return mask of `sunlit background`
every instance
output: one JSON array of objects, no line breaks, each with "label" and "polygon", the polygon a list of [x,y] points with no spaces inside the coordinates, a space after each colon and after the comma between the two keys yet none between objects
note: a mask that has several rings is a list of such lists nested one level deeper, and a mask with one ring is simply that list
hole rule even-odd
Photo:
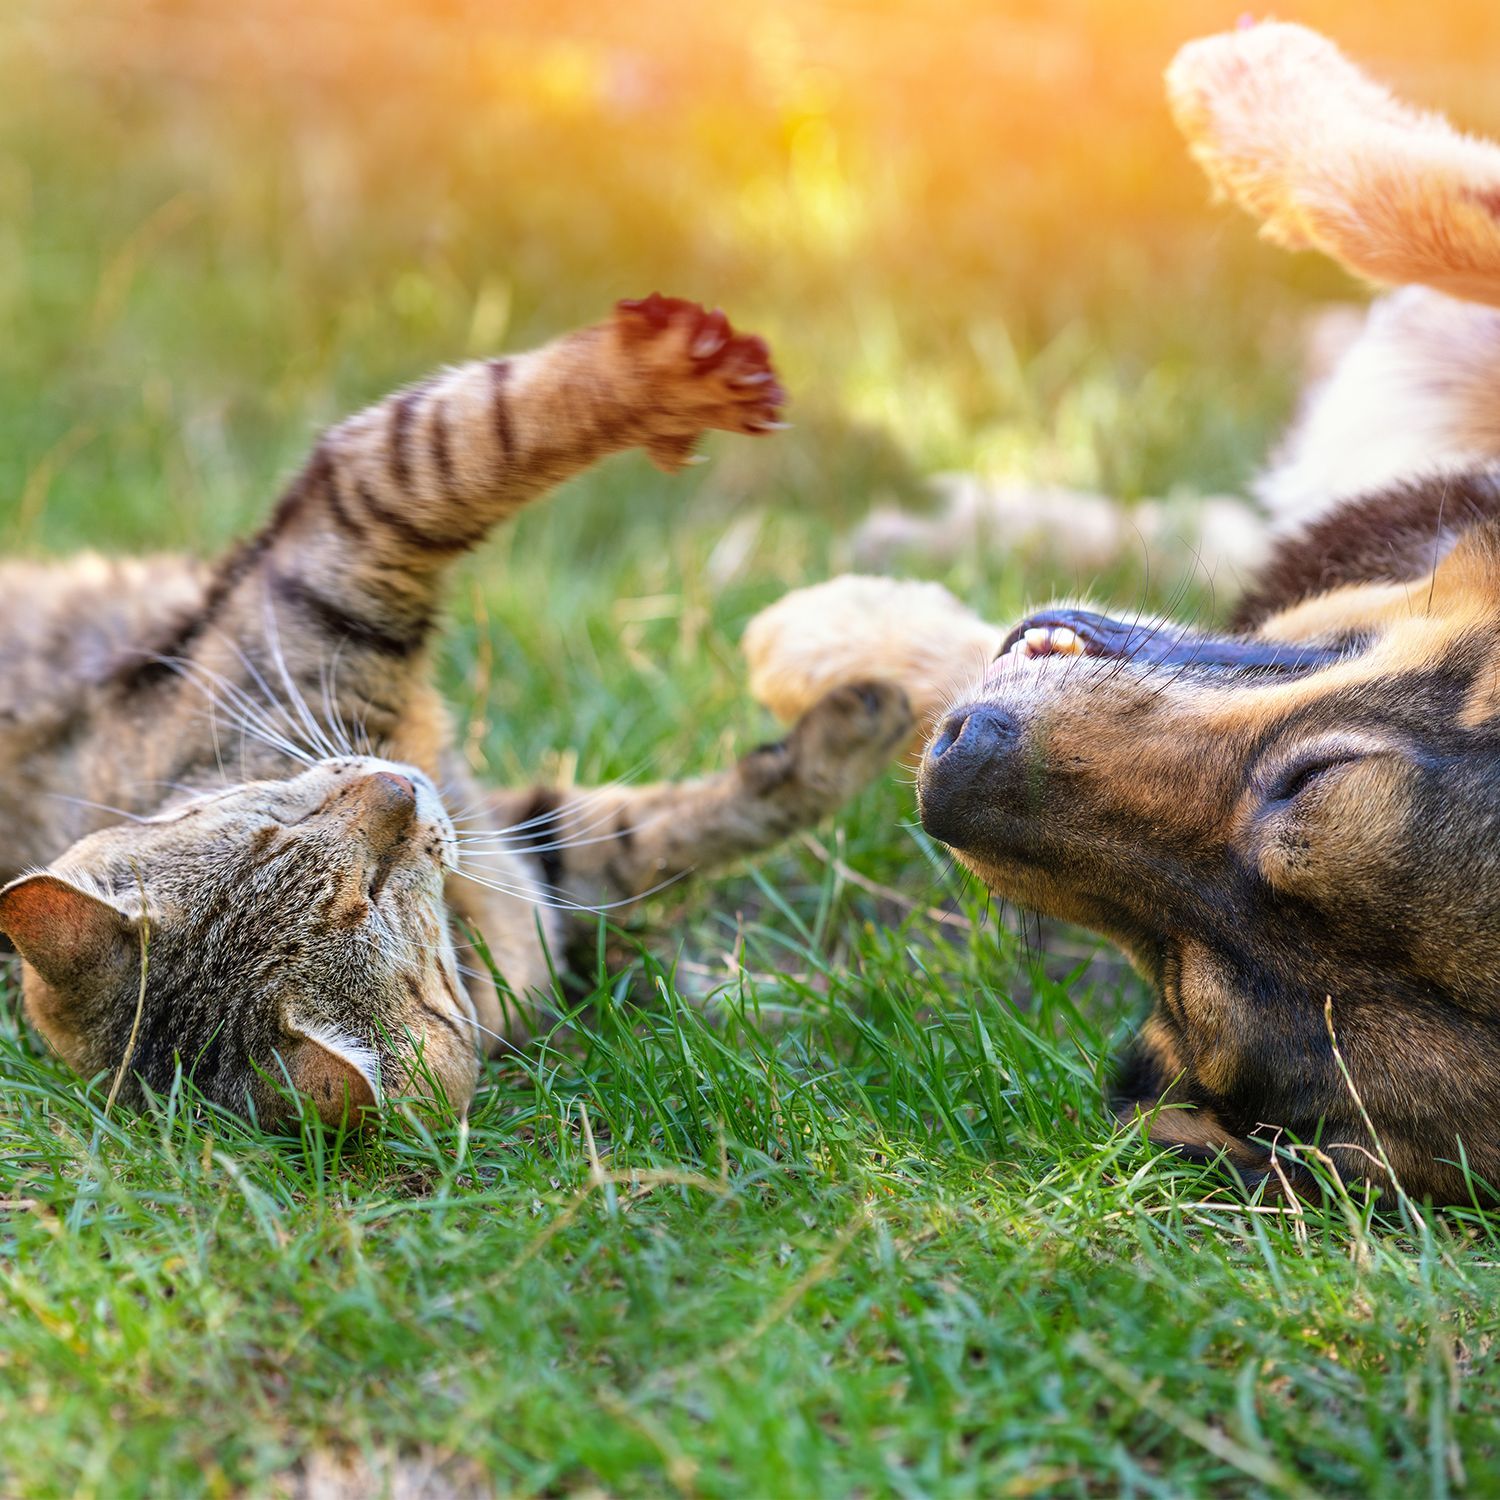
[{"label": "sunlit background", "polygon": [[[218,545],[253,524],[322,422],[439,362],[536,341],[653,287],[709,301],[770,336],[793,394],[796,431],[771,443],[710,442],[714,463],[675,483],[624,459],[526,523],[470,571],[459,630],[479,611],[502,641],[486,704],[541,717],[548,742],[590,743],[587,708],[554,706],[535,684],[565,682],[575,698],[612,671],[658,673],[652,712],[737,693],[732,645],[747,614],[782,588],[844,564],[848,528],[877,503],[925,504],[927,477],[948,468],[1101,489],[1124,499],[1240,490],[1290,405],[1306,308],[1359,292],[1329,266],[1262,247],[1247,220],[1209,198],[1167,119],[1159,75],[1181,41],[1235,22],[1236,6],[1215,0],[873,3],[767,0],[756,3],[349,0],[19,0],[0,20],[0,541],[7,551]],[[1500,6],[1315,0],[1296,9],[1411,96],[1446,107],[1464,125],[1500,129],[1500,99],[1479,59],[1500,53]],[[946,579],[992,614],[1089,582],[1002,548],[954,562]],[[613,727],[594,770],[647,750]],[[1133,556],[1109,582],[1134,587],[1144,560]]]},{"label": "sunlit background", "polygon": [[[724,487],[770,505],[795,488],[839,518],[859,513],[877,487],[904,490],[935,467],[974,466],[1136,493],[1238,484],[1280,401],[1264,380],[1289,368],[1280,317],[1300,300],[1346,290],[1334,273],[1257,248],[1248,224],[1211,207],[1172,130],[1161,100],[1160,71],[1182,40],[1234,22],[1237,6],[1212,0],[892,3],[478,0],[19,1],[0,19],[0,291],[5,389],[0,477],[9,547],[219,539],[244,522],[312,424],[435,361],[537,338],[653,286],[717,302],[772,334],[798,401],[799,435],[753,461],[736,454]],[[1417,98],[1442,103],[1464,124],[1500,126],[1500,96],[1473,60],[1500,52],[1500,6],[1315,0],[1293,8]]]}]

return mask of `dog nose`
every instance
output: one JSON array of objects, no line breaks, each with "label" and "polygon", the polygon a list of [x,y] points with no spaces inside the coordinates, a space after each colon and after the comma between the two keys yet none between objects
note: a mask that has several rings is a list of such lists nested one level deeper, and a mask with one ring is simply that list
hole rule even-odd
[{"label": "dog nose", "polygon": [[951,712],[939,725],[927,749],[927,759],[934,764],[947,762],[945,769],[949,772],[959,769],[960,762],[977,767],[1005,750],[1017,738],[1018,728],[1013,716],[995,705],[977,704]]},{"label": "dog nose", "polygon": [[993,773],[1021,741],[1021,727],[1013,715],[997,705],[979,703],[951,712],[940,722],[925,751],[919,773],[919,801],[922,826],[936,838],[962,849],[973,839],[982,820]]},{"label": "dog nose", "polygon": [[416,789],[410,779],[397,773],[383,770],[364,776],[353,788],[353,797],[359,810],[359,825],[376,855],[383,855],[395,847],[406,834],[415,818],[417,809]]}]

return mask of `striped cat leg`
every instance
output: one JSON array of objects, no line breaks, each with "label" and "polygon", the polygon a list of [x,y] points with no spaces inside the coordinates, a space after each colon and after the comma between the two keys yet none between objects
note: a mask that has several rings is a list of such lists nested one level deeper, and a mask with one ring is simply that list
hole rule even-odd
[{"label": "striped cat leg", "polygon": [[264,676],[267,656],[277,657],[278,676],[315,703],[325,690],[330,663],[337,655],[336,708],[344,718],[362,717],[369,737],[428,768],[445,729],[436,708],[413,733],[407,709],[428,679],[426,653],[452,563],[526,503],[607,454],[638,445],[669,471],[685,462],[698,435],[708,427],[753,434],[771,431],[783,396],[761,339],[734,334],[723,314],[657,296],[621,305],[607,322],[566,336],[532,353],[458,366],[392,396],[327,431],[263,530],[220,562],[197,608],[183,617],[136,676],[172,676],[165,663],[191,659],[206,671],[241,685],[247,675],[237,659],[248,652]]},{"label": "striped cat leg", "polygon": [[763,341],[733,334],[722,313],[706,313],[694,304],[657,297],[621,305],[610,321],[566,336],[533,353],[458,366],[396,394],[327,432],[262,538],[266,573],[277,596],[322,632],[400,652],[427,638],[450,562],[483,540],[491,528],[557,484],[611,453],[639,445],[668,471],[681,466],[702,430],[716,428],[752,434],[773,430],[782,399]]},{"label": "striped cat leg", "polygon": [[[476,791],[451,756],[444,777],[463,802],[485,806],[481,827],[465,822],[459,873],[449,879],[446,892],[481,1047],[493,1052],[534,1030],[540,995],[549,989],[572,920],[630,904],[693,873],[707,873],[768,850],[795,832],[815,825],[874,779],[910,737],[915,723],[904,692],[889,683],[841,686],[818,701],[781,741],[759,747],[725,772],[700,778],[638,787],[538,788],[486,794]],[[490,975],[490,962],[504,979],[498,988]],[[471,940],[478,933],[487,954]]]},{"label": "striped cat leg", "polygon": [[[626,903],[668,886],[689,873],[708,873],[770,849],[795,832],[815,825],[874,780],[911,736],[914,721],[904,692],[888,682],[844,685],[819,700],[780,741],[754,749],[729,770],[700,778],[637,787],[543,788],[497,794],[490,799],[490,816],[509,855],[530,860],[545,896],[571,910]],[[483,879],[484,858],[473,858],[469,873]]]}]

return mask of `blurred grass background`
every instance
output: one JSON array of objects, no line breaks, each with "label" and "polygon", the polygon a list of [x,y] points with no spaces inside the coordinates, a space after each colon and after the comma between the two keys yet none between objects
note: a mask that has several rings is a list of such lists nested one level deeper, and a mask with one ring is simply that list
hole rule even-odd
[{"label": "blurred grass background", "polygon": [[[565,0],[10,0],[0,17],[0,545],[8,554],[219,546],[255,524],[321,424],[442,361],[531,344],[652,288],[717,303],[773,341],[797,428],[764,444],[710,439],[711,464],[667,481],[636,456],[617,459],[525,518],[465,569],[445,670],[477,768],[496,778],[677,774],[722,761],[768,728],[742,695],[736,641],[747,617],[781,591],[844,565],[846,531],[875,503],[924,504],[927,476],[960,468],[1138,496],[1240,490],[1292,405],[1304,313],[1357,290],[1322,263],[1262,248],[1247,220],[1211,205],[1165,114],[1159,75],[1179,43],[1236,21],[1218,0],[763,0],[755,6]],[[493,1076],[467,1136],[407,1122],[356,1161],[301,1155],[195,1115],[113,1123],[7,1022],[0,1186],[0,1385],[25,1421],[0,1424],[5,1494],[266,1493],[386,1493],[337,1454],[437,1453],[439,1495],[482,1470],[520,1494],[933,1494],[1434,1493],[1495,1483],[1493,1242],[1483,1221],[1409,1235],[1333,1214],[1309,1227],[1237,1214],[1221,1183],[1112,1141],[1100,1081],[1145,996],[1087,944],[1054,939],[1051,980],[911,827],[910,790],[892,778],[823,835],[868,889],[801,844],[747,874],[657,904],[647,941],[678,967],[600,980],[598,1032]],[[1411,97],[1500,134],[1500,9],[1487,0],[1305,0],[1295,11]],[[939,575],[994,617],[1088,582],[999,547]],[[620,1168],[696,1174],[694,1187],[587,1206],[581,1104]],[[1127,556],[1106,587],[1164,597],[1177,583]]]},{"label": "blurred grass background", "polygon": [[[218,546],[254,524],[321,424],[443,360],[533,343],[653,287],[709,301],[770,336],[794,396],[796,431],[771,445],[713,443],[714,465],[674,484],[625,459],[526,521],[476,568],[500,644],[490,705],[579,748],[591,774],[616,774],[648,745],[613,733],[599,748],[578,716],[602,675],[658,665],[678,675],[653,707],[674,714],[719,685],[696,670],[774,593],[845,562],[838,538],[875,502],[923,503],[925,477],[946,468],[1102,489],[1123,498],[1239,489],[1290,406],[1300,308],[1352,290],[1330,267],[1263,249],[1246,221],[1209,205],[1162,106],[1160,72],[1182,39],[1234,22],[1233,5],[1176,0],[1141,8],[1100,0],[980,5],[769,0],[747,15],[716,5],[295,0],[15,0],[0,22],[0,541],[11,551]],[[1441,101],[1463,124],[1500,127],[1500,105],[1473,61],[1500,43],[1500,11],[1480,3],[1372,6],[1316,0],[1300,10],[1419,101]],[[1055,578],[1034,560],[1000,552],[960,559],[947,581],[996,617],[1085,578]],[[1133,556],[1116,582],[1134,588],[1147,569]],[[512,774],[536,741],[523,731]]]},{"label": "blurred grass background", "polygon": [[[653,286],[722,304],[772,336],[799,403],[799,435],[762,454],[733,453],[697,495],[671,494],[676,517],[782,505],[817,522],[857,515],[877,489],[909,494],[935,468],[981,468],[1135,494],[1238,485],[1286,406],[1287,316],[1300,302],[1348,291],[1335,272],[1258,248],[1247,224],[1211,208],[1161,104],[1160,71],[1182,39],[1233,22],[1233,5],[1175,0],[1141,8],[1100,0],[1040,4],[764,2],[751,14],[662,0],[631,4],[354,3],[19,0],[0,32],[0,304],[7,322],[3,458],[11,546],[215,544],[252,521],[317,424],[436,361],[536,340]],[[1417,100],[1439,101],[1467,125],[1495,125],[1500,109],[1473,60],[1500,46],[1500,13],[1485,5],[1314,3],[1299,8]]]}]

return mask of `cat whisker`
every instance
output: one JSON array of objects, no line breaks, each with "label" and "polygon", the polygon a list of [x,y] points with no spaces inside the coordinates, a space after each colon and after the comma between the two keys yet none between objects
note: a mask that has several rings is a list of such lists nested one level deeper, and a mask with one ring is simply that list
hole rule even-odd
[{"label": "cat whisker", "polygon": [[[500,1042],[508,1045],[512,1044],[512,1039],[485,1026],[476,1019],[461,1012],[452,1013],[453,1019],[462,1021],[469,1025],[479,1032]],[[488,974],[474,977],[489,978]]]},{"label": "cat whisker", "polygon": [[312,745],[330,759],[338,759],[339,751],[332,743],[306,703],[306,699],[294,681],[281,646],[278,621],[270,590],[268,585],[263,595],[263,612],[267,641],[273,662],[292,708],[296,711]]},{"label": "cat whisker", "polygon": [[[566,804],[558,809],[539,813],[527,819],[506,826],[504,830],[486,829],[485,832],[496,831],[511,833],[524,830],[539,824],[555,825],[561,820],[579,817],[592,810],[595,804],[608,797],[614,792],[635,782],[650,766],[650,760],[643,760],[618,778],[584,789],[570,796]],[[460,814],[450,814],[456,826],[473,821],[489,812],[489,795],[485,794]]]},{"label": "cat whisker", "polygon": [[440,794],[455,827],[461,827],[465,824],[475,822],[487,812],[493,795],[492,791],[486,790],[471,797],[459,807],[455,808],[449,805],[456,797],[473,788],[461,783],[456,785],[445,780],[440,789]]},{"label": "cat whisker", "polygon": [[[524,834],[518,839],[508,830],[459,834],[457,842],[460,850],[478,850],[484,852],[528,854],[571,847],[582,844],[607,841],[618,836],[616,829],[601,835],[597,831],[616,823],[615,814],[609,813],[571,830],[554,828],[533,830],[536,841],[529,840]],[[647,827],[654,818],[633,826],[639,828]],[[556,838],[544,837],[555,833],[561,836]]]},{"label": "cat whisker", "polygon": [[54,792],[48,792],[44,794],[52,799],[109,813],[135,823],[145,823],[150,821],[148,817],[111,805],[85,798]]},{"label": "cat whisker", "polygon": [[483,828],[461,831],[460,838],[508,838],[529,832],[543,832],[550,834],[589,820],[589,829],[599,826],[611,816],[611,809],[605,805],[610,801],[611,788],[600,788],[570,804],[551,812],[541,814],[517,823],[500,826],[495,823]]},{"label": "cat whisker", "polygon": [[692,872],[685,870],[633,895],[608,902],[596,903],[581,902],[559,895],[553,898],[539,897],[535,892],[542,887],[527,890],[461,869],[456,874],[488,889],[513,896],[545,909],[586,913],[598,913],[630,906],[675,884]]},{"label": "cat whisker", "polygon": [[323,696],[326,717],[338,733],[338,741],[344,753],[352,753],[352,739],[340,708],[335,690],[337,673],[345,642],[341,642],[336,646],[331,660],[321,674],[323,679]]},{"label": "cat whisker", "polygon": [[244,736],[258,741],[303,764],[312,765],[316,759],[280,730],[258,703],[237,684],[198,662],[181,658],[158,658],[201,691],[207,700],[210,715],[220,714]]},{"label": "cat whisker", "polygon": [[[551,833],[561,831],[571,824],[576,824],[587,818],[597,818],[601,804],[606,802],[615,788],[615,783],[583,793],[573,802],[556,810],[538,814],[522,821],[501,827],[493,823],[481,828],[469,830],[459,828],[459,838],[478,838],[487,839],[508,838],[531,831]],[[601,826],[604,819],[593,822],[589,828]]]},{"label": "cat whisker", "polygon": [[[612,830],[589,837],[566,838],[544,843],[514,844],[505,841],[503,836],[498,840],[486,840],[482,836],[469,843],[460,837],[459,853],[461,861],[475,854],[506,854],[520,856],[533,856],[612,842],[619,838],[619,832]],[[666,813],[660,813],[632,825],[633,831],[639,833],[648,830],[665,817]],[[613,820],[606,818],[592,825],[596,829]],[[586,834],[589,830],[580,831]]]},{"label": "cat whisker", "polygon": [[[288,705],[281,700],[255,663],[239,643],[220,632],[215,632],[216,638],[232,652],[244,670],[263,696],[263,702],[259,703],[239,685],[228,681],[219,674],[213,674],[221,684],[232,692],[242,707],[251,710],[275,732],[290,740],[302,737],[312,749],[319,749],[315,739],[309,740]],[[274,719],[268,718],[272,713],[286,725],[285,732],[277,728]]]},{"label": "cat whisker", "polygon": [[323,746],[276,693],[254,662],[239,643],[217,632],[217,639],[230,650],[262,697],[257,699],[241,685],[196,663],[200,671],[214,683],[227,702],[240,716],[235,726],[245,732],[247,720],[259,730],[263,742],[309,765],[324,757]]}]

